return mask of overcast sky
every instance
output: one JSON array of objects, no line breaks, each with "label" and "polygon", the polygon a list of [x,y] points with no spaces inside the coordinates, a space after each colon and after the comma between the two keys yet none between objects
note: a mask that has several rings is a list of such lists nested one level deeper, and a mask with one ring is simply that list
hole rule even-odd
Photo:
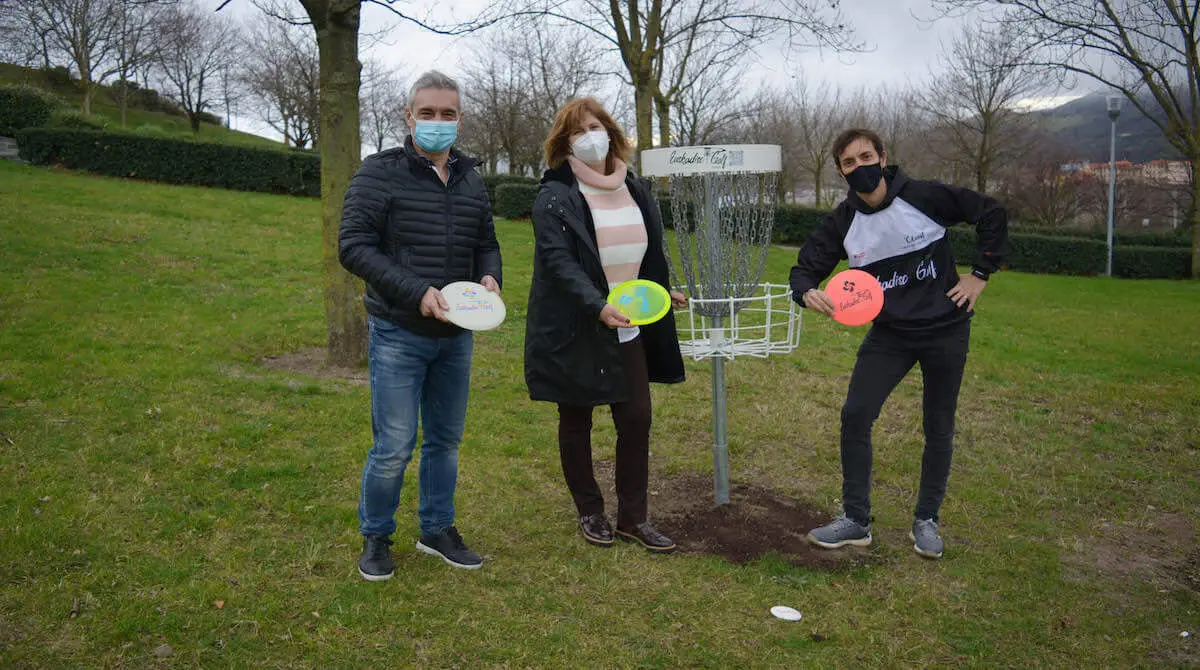
[{"label": "overcast sky", "polygon": [[[945,45],[949,45],[968,19],[945,18],[934,22],[935,12],[928,0],[851,0],[842,3],[844,19],[854,27],[858,38],[868,46],[864,53],[837,53],[827,50],[786,53],[779,47],[761,49],[758,59],[747,64],[744,81],[784,84],[792,77],[801,76],[811,83],[828,82],[848,90],[883,85],[902,86],[908,84],[919,86],[936,62]],[[398,22],[385,8],[364,4],[362,32],[382,32],[390,26],[385,35],[376,40],[363,40],[363,58],[375,58],[413,76],[436,67],[453,76],[461,75],[470,45],[482,39],[480,34],[457,37],[438,36],[407,22]],[[464,19],[489,0],[452,0],[438,5],[440,16]],[[271,134],[263,125],[242,117],[234,125],[242,130]],[[239,17],[250,17],[256,10],[245,0],[241,0],[230,6]],[[422,0],[413,0],[406,8],[420,7]]]}]

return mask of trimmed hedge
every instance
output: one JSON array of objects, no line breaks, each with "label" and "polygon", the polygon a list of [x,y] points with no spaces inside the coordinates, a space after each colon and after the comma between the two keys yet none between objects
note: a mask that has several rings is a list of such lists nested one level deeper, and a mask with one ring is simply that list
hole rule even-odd
[{"label": "trimmed hedge", "polygon": [[316,154],[301,152],[249,147],[122,133],[79,130],[25,129],[17,133],[21,156],[32,163],[58,165],[107,175],[178,184],[186,184],[239,190],[320,197],[320,160]]},{"label": "trimmed hedge", "polygon": [[[1102,275],[1106,269],[1107,241],[1083,238],[1015,233],[1010,233],[1010,251],[1003,265],[1008,269],[1043,274]],[[1113,262],[1113,276],[1124,278],[1186,278],[1190,276],[1191,248],[1155,246],[1128,246],[1114,245]],[[956,260],[962,264],[970,264],[976,256],[976,234],[970,228],[950,229],[950,238]]]},{"label": "trimmed hedge", "polygon": [[[1179,229],[1174,231],[1162,232],[1125,232],[1115,231],[1114,236],[1114,246],[1186,247],[1190,248],[1191,244],[1190,231]],[[1050,236],[1091,239],[1106,242],[1107,238],[1106,230],[1098,229],[1075,231],[1065,231],[1024,226],[1019,222],[1010,222],[1009,228],[1010,233],[1031,234]]]},{"label": "trimmed hedge", "polygon": [[669,196],[660,194],[656,196],[663,223],[665,229],[674,229],[672,204]]},{"label": "trimmed hedge", "polygon": [[204,111],[200,111],[196,115],[200,122],[222,127],[224,126],[224,119],[212,113]]},{"label": "trimmed hedge", "polygon": [[[1005,268],[1033,273],[1079,275],[1102,275],[1105,271],[1107,247],[1104,235],[1092,233],[1075,237],[1010,231],[1010,251],[1005,261]],[[1186,278],[1190,276],[1191,250],[1187,237],[1172,234],[1132,233],[1119,236],[1114,245],[1113,274],[1123,278]],[[800,246],[823,221],[828,212],[821,209],[795,205],[782,204],[777,206],[772,241],[776,244]],[[957,262],[966,265],[972,262],[977,252],[977,236],[972,228],[964,226],[948,229],[949,237]],[[667,229],[672,227],[670,198],[659,195],[659,203]]]},{"label": "trimmed hedge", "polygon": [[[800,245],[821,223],[829,212],[820,209],[794,205],[783,204],[776,206],[775,218],[772,231],[772,240],[773,244]],[[674,229],[672,202],[669,197],[659,193],[658,202],[664,225],[668,229]]]},{"label": "trimmed hedge", "polygon": [[531,185],[536,186],[539,182],[536,178],[515,175],[501,174],[482,175],[487,190],[489,199],[493,204],[494,210],[498,195],[497,187],[503,184],[510,184]]},{"label": "trimmed hedge", "polygon": [[496,185],[496,197],[492,202],[493,210],[497,216],[510,219],[525,219],[531,216],[533,204],[538,188],[537,183],[529,183],[509,182]]},{"label": "trimmed hedge", "polygon": [[1113,276],[1125,278],[1166,278],[1170,279],[1189,278],[1192,258],[1191,248],[1170,248],[1147,246],[1136,246],[1122,247],[1114,245]]},{"label": "trimmed hedge", "polygon": [[772,240],[775,244],[798,245],[803,243],[811,233],[819,227],[829,212],[825,210],[797,205],[780,204],[776,206],[775,220],[772,235]]},{"label": "trimmed hedge", "polygon": [[53,112],[60,103],[54,96],[38,88],[27,86],[0,86],[0,135],[11,136],[21,129],[45,126],[50,120]]}]

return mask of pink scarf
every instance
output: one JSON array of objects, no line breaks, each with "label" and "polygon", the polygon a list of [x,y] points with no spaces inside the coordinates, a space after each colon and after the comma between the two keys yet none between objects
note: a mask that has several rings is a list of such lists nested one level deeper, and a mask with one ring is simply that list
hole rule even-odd
[{"label": "pink scarf", "polygon": [[607,175],[601,174],[573,155],[568,155],[566,159],[577,179],[593,188],[607,190],[616,190],[624,184],[627,173],[627,165],[619,159],[614,159],[614,169],[612,173]]}]

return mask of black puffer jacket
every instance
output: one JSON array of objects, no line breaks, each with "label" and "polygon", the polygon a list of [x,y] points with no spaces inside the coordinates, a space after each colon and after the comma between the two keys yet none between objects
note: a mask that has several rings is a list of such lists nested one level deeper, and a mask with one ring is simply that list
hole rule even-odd
[{"label": "black puffer jacket", "polygon": [[[617,331],[603,325],[598,317],[606,302],[608,285],[598,253],[591,214],[568,164],[546,172],[536,197],[532,216],[536,242],[533,278],[528,305],[525,347],[525,373],[531,399],[581,406],[609,404],[628,400],[628,391],[623,373]],[[654,324],[639,326],[651,381],[663,383],[683,382],[684,372],[673,314],[669,314]],[[639,276],[669,288],[669,273],[664,251],[662,218],[647,181],[629,173],[625,183],[641,210],[647,229],[648,245]]]},{"label": "black puffer jacket", "polygon": [[501,283],[501,258],[486,188],[475,167],[479,162],[452,149],[449,180],[444,185],[428,160],[414,151],[410,137],[403,146],[368,157],[352,179],[346,193],[339,236],[339,260],[346,269],[366,281],[365,305],[368,313],[384,318],[414,333],[432,337],[445,337],[461,332],[459,327],[420,315],[420,301],[430,286],[439,289],[454,281],[479,281],[488,274]]}]

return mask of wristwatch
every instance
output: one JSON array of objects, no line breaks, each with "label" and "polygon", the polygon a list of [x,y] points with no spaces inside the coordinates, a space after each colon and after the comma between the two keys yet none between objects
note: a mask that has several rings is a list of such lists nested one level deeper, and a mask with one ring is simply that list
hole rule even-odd
[{"label": "wristwatch", "polygon": [[990,274],[989,272],[975,265],[972,269],[970,274],[986,282],[989,278]]}]

